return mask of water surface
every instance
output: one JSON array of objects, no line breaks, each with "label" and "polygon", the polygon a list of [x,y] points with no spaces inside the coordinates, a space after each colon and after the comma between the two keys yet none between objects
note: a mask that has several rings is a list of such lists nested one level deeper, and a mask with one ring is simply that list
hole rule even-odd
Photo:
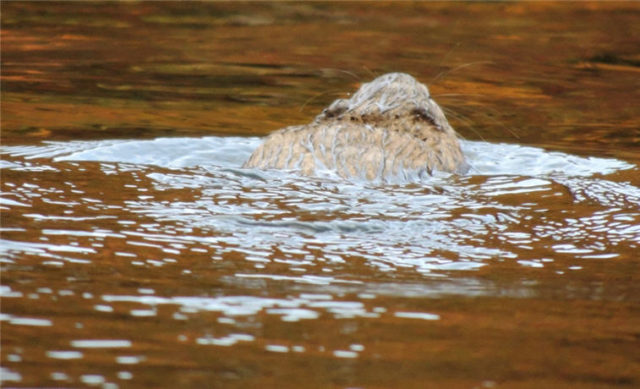
[{"label": "water surface", "polygon": [[[637,101],[639,7],[633,3],[601,4],[353,4],[101,3],[2,3],[2,177],[0,254],[2,269],[2,381],[6,387],[299,387],[517,387],[635,387],[640,385],[640,260],[640,138]],[[473,169],[465,176],[440,174],[418,182],[372,182],[240,168],[265,133],[283,126],[308,122],[330,101],[356,89],[359,84],[387,71],[407,71],[427,84],[465,140],[461,143]]]}]

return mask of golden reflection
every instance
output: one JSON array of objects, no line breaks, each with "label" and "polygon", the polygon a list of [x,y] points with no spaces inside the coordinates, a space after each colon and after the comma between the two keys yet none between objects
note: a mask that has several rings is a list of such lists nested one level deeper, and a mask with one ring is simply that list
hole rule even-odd
[{"label": "golden reflection", "polygon": [[[2,2],[0,123],[2,142],[0,214],[1,379],[4,387],[290,387],[416,387],[595,388],[640,386],[638,338],[640,202],[638,86],[638,2],[538,3],[377,2],[373,3],[93,2]],[[388,186],[239,168],[263,136],[278,128],[310,121],[343,91],[356,90],[363,82],[393,71],[409,73],[425,83],[460,133],[473,170],[470,175]]]}]

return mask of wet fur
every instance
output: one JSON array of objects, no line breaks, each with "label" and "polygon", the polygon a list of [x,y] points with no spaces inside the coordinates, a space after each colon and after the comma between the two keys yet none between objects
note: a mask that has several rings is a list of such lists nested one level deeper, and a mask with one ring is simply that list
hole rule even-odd
[{"label": "wet fur", "polygon": [[428,88],[409,75],[402,73],[388,73],[364,85],[349,99],[337,99],[309,124],[284,128],[269,135],[253,153],[243,166],[251,168],[296,170],[305,175],[314,175],[320,170],[330,170],[345,178],[363,178],[369,180],[409,179],[438,171],[457,173],[465,173],[468,167],[455,132],[448,122],[442,110],[429,94]]}]

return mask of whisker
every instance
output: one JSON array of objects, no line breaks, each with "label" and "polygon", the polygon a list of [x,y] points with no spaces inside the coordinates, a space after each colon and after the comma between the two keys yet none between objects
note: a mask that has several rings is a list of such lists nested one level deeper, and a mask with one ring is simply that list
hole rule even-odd
[{"label": "whisker", "polygon": [[444,71],[441,72],[432,79],[428,84],[432,84],[436,82],[436,81],[444,76],[448,75],[448,74],[466,67],[482,64],[491,64],[494,62],[492,61],[476,61],[478,62],[465,63],[467,64],[460,65],[454,68]]},{"label": "whisker", "polygon": [[457,42],[452,48],[448,50],[446,54],[445,54],[438,65],[438,68],[442,66],[445,62],[447,58],[451,54],[459,47],[462,45],[462,42]]},{"label": "whisker", "polygon": [[357,81],[361,81],[361,77],[360,77],[356,74],[350,71],[342,69],[336,68],[325,68],[323,69],[328,70],[346,74],[350,76]]},{"label": "whisker", "polygon": [[378,77],[378,75],[367,67],[368,66],[362,65],[363,69],[374,79]]},{"label": "whisker", "polygon": [[483,141],[487,142],[486,140],[481,134],[472,124],[473,123],[469,118],[462,114],[460,114],[448,108],[443,108],[443,111],[448,115],[461,122],[462,122],[462,124],[468,128]]},{"label": "whisker", "polygon": [[446,97],[444,98],[451,97],[482,97],[485,95],[478,93],[473,93],[475,94],[467,93],[469,94],[457,93],[449,93],[445,94],[439,94],[433,95],[431,96],[435,98]]},{"label": "whisker", "polygon": [[[508,132],[516,139],[520,139],[520,136],[511,128],[505,125],[504,122],[492,116],[485,114],[484,117],[489,118],[492,122]],[[488,111],[493,114],[498,116],[501,112],[494,108],[482,103],[477,104],[481,105],[483,110]],[[456,108],[463,109],[467,109],[468,112],[471,108],[461,105]]]},{"label": "whisker", "polygon": [[299,112],[302,112],[306,106],[314,100],[322,96],[333,95],[337,96],[344,95],[345,95],[344,91],[340,91],[335,89],[319,93],[309,98],[303,103],[299,109]]}]

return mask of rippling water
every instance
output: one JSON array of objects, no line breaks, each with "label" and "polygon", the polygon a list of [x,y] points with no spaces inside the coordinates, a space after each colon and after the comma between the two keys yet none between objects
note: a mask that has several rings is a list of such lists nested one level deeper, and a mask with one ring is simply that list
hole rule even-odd
[{"label": "rippling water", "polygon": [[[133,266],[174,267],[185,254],[205,255],[233,269],[227,282],[280,281],[352,289],[371,295],[439,294],[490,295],[497,293],[490,284],[456,285],[452,287],[425,288],[388,284],[383,286],[352,276],[339,276],[350,268],[365,265],[375,272],[414,272],[433,277],[442,277],[441,271],[473,271],[493,261],[515,261],[526,268],[552,267],[557,274],[581,268],[580,259],[614,259],[621,254],[611,249],[619,244],[636,250],[640,242],[640,189],[628,184],[613,182],[601,176],[635,167],[616,159],[584,158],[523,146],[464,141],[463,147],[474,170],[467,176],[443,175],[420,182],[392,186],[324,177],[303,178],[292,172],[244,170],[239,167],[261,140],[257,138],[210,137],[206,138],[163,138],[145,141],[50,142],[44,146],[4,147],[5,184],[10,190],[1,200],[5,209],[40,226],[40,238],[31,242],[18,238],[28,230],[5,224],[2,248],[5,263],[12,263],[26,254],[40,257],[44,265],[59,267],[71,262],[90,265],[107,244],[118,247],[113,259]],[[137,302],[154,307],[160,304],[182,305],[182,309],[218,311],[229,315],[252,315],[264,310],[288,321],[317,317],[323,309],[339,316],[377,316],[358,302],[326,302],[331,296],[285,299],[232,296],[213,298],[103,295],[104,302]],[[117,185],[115,198],[102,198],[98,184]],[[49,181],[60,175],[67,177],[62,187],[52,187]],[[575,206],[586,205],[591,212],[576,214]],[[234,343],[242,338],[228,337],[218,341]],[[24,182],[11,183],[14,176]],[[153,314],[153,309],[139,315]]]},{"label": "rippling water", "polygon": [[[495,3],[345,3],[338,7],[321,3],[185,3],[171,2],[81,3],[2,2],[2,124],[0,216],[1,380],[3,387],[115,387],[506,388],[632,388],[640,385],[640,256],[640,143],[637,78],[638,6],[633,3]],[[284,126],[308,122],[330,102],[357,89],[359,84],[389,71],[408,72],[427,84],[453,125],[467,139],[461,144],[472,168],[466,176],[444,174],[409,182],[342,180],[326,170],[311,178],[284,171],[260,171],[241,167],[264,134]]]},{"label": "rippling water", "polygon": [[[61,321],[71,326],[60,339],[46,339],[46,359],[68,367],[50,371],[49,380],[101,386],[134,379],[129,366],[154,366],[154,353],[137,332],[117,325],[162,317],[164,330],[155,329],[152,338],[168,333],[180,344],[215,348],[254,345],[272,354],[328,355],[336,360],[357,358],[376,346],[359,324],[346,324],[338,338],[319,342],[316,338],[269,334],[269,317],[284,323],[359,320],[381,322],[388,320],[438,322],[448,312],[423,306],[425,301],[449,296],[531,298],[558,296],[594,300],[639,302],[636,285],[605,286],[588,275],[585,281],[569,275],[593,266],[594,261],[628,261],[640,247],[640,187],[608,178],[621,172],[638,170],[633,164],[614,159],[583,157],[517,145],[464,141],[463,149],[474,169],[466,176],[443,174],[420,181],[395,184],[338,179],[323,171],[319,177],[301,177],[294,172],[246,170],[240,167],[259,143],[259,138],[227,137],[48,142],[41,145],[2,147],[3,196],[2,259],[4,267],[3,304],[11,313],[1,314],[6,326],[29,329],[59,328]],[[90,374],[73,362],[81,360],[90,365],[111,349],[118,372]],[[7,361],[29,360],[32,346],[9,344]],[[499,281],[482,275],[515,266],[516,275]],[[5,369],[4,380],[21,382],[21,374]],[[18,309],[14,302],[26,299],[37,304]],[[149,382],[152,369],[140,374],[140,382]],[[72,305],[79,311],[68,318],[63,312]],[[408,298],[420,303],[393,303],[396,298]],[[569,281],[560,288],[553,276]],[[193,321],[210,323],[191,329]],[[98,281],[104,286],[97,289],[90,286]],[[57,272],[66,279],[50,278]]]},{"label": "rippling water", "polygon": [[[29,212],[22,216],[42,223],[50,220],[112,222],[117,218],[118,230],[94,226],[89,230],[43,229],[44,238],[68,235],[98,243],[55,248],[47,243],[30,244],[6,240],[2,246],[6,254],[55,251],[73,253],[69,259],[63,253],[52,256],[60,261],[88,261],[105,238],[148,241],[166,253],[180,256],[184,251],[197,250],[210,253],[215,261],[233,253],[264,272],[286,266],[292,271],[307,272],[307,266],[318,267],[329,276],[318,278],[292,277],[300,282],[332,284],[332,263],[343,264],[346,258],[357,258],[378,271],[410,269],[429,275],[433,270],[472,270],[485,265],[489,259],[517,259],[523,266],[542,267],[559,255],[569,254],[577,258],[616,258],[609,245],[626,242],[635,248],[640,241],[637,216],[640,205],[640,190],[634,186],[591,177],[635,167],[615,159],[585,158],[514,145],[464,142],[464,150],[474,171],[468,176],[441,175],[422,182],[388,186],[383,183],[351,182],[331,177],[303,178],[293,172],[259,171],[239,168],[261,141],[257,138],[213,137],[205,138],[163,138],[145,141],[52,142],[44,146],[6,147],[5,169],[17,172],[48,171],[75,175],[86,169],[79,161],[95,161],[95,180],[117,175],[121,187],[118,193],[137,193],[112,203],[97,196],[84,197],[73,181],[64,182],[71,193],[25,183],[4,200],[6,206],[34,208],[33,200],[67,208],[61,216]],[[563,203],[590,204],[593,212],[579,216],[569,210],[554,214],[550,206]],[[142,215],[154,222],[131,231],[121,228]],[[98,212],[96,218],[67,216],[77,208]],[[134,250],[116,253],[135,262],[140,262]],[[177,191],[189,191],[189,198],[169,199]],[[534,244],[549,251],[542,258],[538,249],[530,254]],[[279,276],[268,274],[259,277],[271,278]],[[65,201],[70,195],[79,199]]]},{"label": "rippling water", "polygon": [[[216,315],[210,330],[176,334],[180,343],[224,347],[259,343],[271,353],[326,353],[338,359],[357,358],[370,344],[368,339],[346,341],[327,349],[328,345],[276,340],[264,335],[260,317],[273,316],[283,322],[336,319],[380,320],[389,314],[397,320],[440,321],[440,313],[401,306],[372,304],[376,299],[457,296],[536,296],[550,291],[535,291],[535,282],[516,282],[505,288],[492,280],[464,274],[503,263],[558,274],[579,271],[592,260],[615,260],[637,250],[640,243],[640,188],[608,179],[608,175],[636,168],[630,163],[613,159],[579,157],[532,147],[465,141],[462,146],[474,170],[467,176],[441,175],[424,180],[393,185],[340,179],[329,176],[301,177],[294,172],[259,171],[240,167],[259,143],[259,138],[209,137],[67,142],[49,142],[35,146],[3,147],[3,236],[0,247],[9,282],[1,288],[5,307],[21,299],[53,300],[51,314],[3,313],[4,325],[43,328],[53,327],[66,300],[76,299],[94,315],[125,315],[129,321],[155,317],[170,306],[170,320],[187,323],[205,312]],[[62,361],[82,360],[91,350],[126,350],[138,341],[121,330],[82,337],[83,320],[74,323],[79,334],[69,334],[68,344],[53,342],[46,352],[47,359]],[[590,288],[570,293],[593,299],[639,301],[626,289]],[[141,349],[134,355],[117,353],[116,365],[145,365],[147,357]],[[86,284],[97,282],[100,273],[120,272],[98,296]],[[80,374],[81,384],[105,385],[105,375]],[[50,288],[58,283],[45,274],[62,271],[67,276],[62,289]],[[62,382],[72,379],[64,372],[54,371],[49,378]],[[8,360],[21,360],[24,346],[12,350]],[[20,375],[6,370],[6,379],[20,382]],[[116,378],[126,381],[131,372],[123,369]],[[145,281],[132,278],[132,273],[144,275]]]}]

